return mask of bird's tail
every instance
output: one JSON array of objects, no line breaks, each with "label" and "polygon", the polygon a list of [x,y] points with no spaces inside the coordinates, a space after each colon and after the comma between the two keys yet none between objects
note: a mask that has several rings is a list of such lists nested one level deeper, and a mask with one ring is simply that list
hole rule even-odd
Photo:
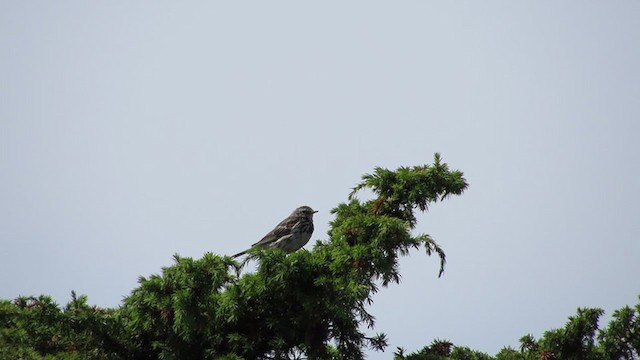
[{"label": "bird's tail", "polygon": [[232,258],[236,258],[245,254],[246,254],[247,250],[240,252],[236,254],[232,255]]}]

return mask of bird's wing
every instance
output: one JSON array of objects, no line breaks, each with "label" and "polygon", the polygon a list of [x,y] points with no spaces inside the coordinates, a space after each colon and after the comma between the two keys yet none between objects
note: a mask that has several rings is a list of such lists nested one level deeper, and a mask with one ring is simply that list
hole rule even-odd
[{"label": "bird's wing", "polygon": [[290,234],[292,229],[297,221],[296,219],[291,219],[287,218],[281,222],[271,231],[267,234],[259,241],[253,244],[252,246],[261,245],[266,245],[270,244],[279,239]]},{"label": "bird's wing", "polygon": [[286,248],[289,243],[290,243],[290,238],[294,235],[290,234],[289,234],[279,238],[270,245],[270,246],[274,248],[283,250],[287,252],[289,252]]},{"label": "bird's wing", "polygon": [[245,254],[254,247],[257,246],[267,245],[271,244],[275,242],[283,237],[291,235],[291,228],[287,227],[287,223],[283,221],[279,224],[270,232],[266,235],[259,241],[255,243],[248,249],[236,254],[231,257],[235,258],[241,256]]}]

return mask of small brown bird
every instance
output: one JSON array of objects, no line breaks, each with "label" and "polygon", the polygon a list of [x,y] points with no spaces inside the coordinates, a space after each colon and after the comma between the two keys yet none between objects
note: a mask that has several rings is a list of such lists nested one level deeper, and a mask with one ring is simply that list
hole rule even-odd
[{"label": "small brown bird", "polygon": [[259,241],[253,244],[251,248],[238,253],[232,256],[233,258],[246,254],[246,252],[255,247],[271,247],[280,249],[288,253],[294,252],[301,248],[309,241],[314,230],[313,219],[313,214],[317,212],[308,206],[301,206],[296,209],[286,218],[277,225],[273,230],[268,233]]}]

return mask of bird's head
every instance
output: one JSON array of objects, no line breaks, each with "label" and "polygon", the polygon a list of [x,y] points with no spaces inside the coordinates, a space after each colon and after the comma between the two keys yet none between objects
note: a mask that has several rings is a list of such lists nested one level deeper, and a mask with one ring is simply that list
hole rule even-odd
[{"label": "bird's head", "polygon": [[296,216],[305,217],[307,217],[312,218],[314,213],[319,212],[314,210],[311,207],[307,206],[302,206],[293,211]]}]

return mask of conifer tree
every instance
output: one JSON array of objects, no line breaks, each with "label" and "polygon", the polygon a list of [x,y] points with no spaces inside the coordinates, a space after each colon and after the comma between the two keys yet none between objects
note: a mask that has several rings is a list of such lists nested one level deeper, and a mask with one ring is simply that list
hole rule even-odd
[{"label": "conifer tree", "polygon": [[[161,273],[139,279],[138,285],[117,309],[103,309],[88,305],[87,296],[72,294],[72,300],[62,308],[47,296],[20,297],[12,301],[0,300],[0,359],[61,359],[65,360],[96,359],[112,360],[129,359],[362,359],[367,348],[383,349],[388,345],[384,333],[374,333],[375,319],[368,309],[379,287],[400,282],[399,256],[408,255],[411,249],[424,249],[427,255],[437,255],[440,263],[439,277],[444,272],[445,252],[428,234],[412,234],[418,220],[417,213],[450,196],[460,194],[468,187],[461,171],[450,170],[437,153],[432,165],[399,168],[395,170],[376,168],[373,173],[364,175],[345,203],[334,208],[327,239],[316,242],[311,251],[302,250],[288,255],[275,249],[254,249],[250,251],[257,264],[255,272],[243,272],[242,264],[230,257],[208,253],[198,260],[174,255],[174,265],[163,268]],[[616,311],[607,327],[599,330],[598,321],[603,313],[601,309],[580,308],[562,328],[548,331],[537,341],[531,334],[521,337],[519,350],[505,346],[495,357],[445,340],[437,340],[420,350],[409,354],[400,347],[394,354],[395,359],[430,360],[494,359],[498,360],[561,359],[638,359],[640,352],[640,301],[634,308],[626,306]],[[358,191],[369,189],[374,198],[362,201],[356,197]]]},{"label": "conifer tree", "polygon": [[[436,153],[433,165],[400,168],[394,171],[380,168],[364,176],[345,203],[339,204],[332,212],[336,217],[331,223],[327,241],[318,241],[311,251],[301,251],[288,255],[276,250],[255,249],[251,251],[258,263],[256,271],[239,276],[241,266],[229,257],[208,254],[199,260],[175,257],[176,265],[164,269],[162,274],[140,279],[140,285],[125,301],[120,315],[125,327],[131,331],[131,348],[138,358],[216,358],[220,356],[246,358],[291,358],[303,354],[310,358],[360,359],[365,348],[385,349],[387,340],[384,334],[367,334],[362,328],[374,329],[374,317],[367,309],[380,285],[384,286],[401,281],[397,258],[408,254],[410,249],[423,247],[428,255],[437,254],[440,261],[440,276],[445,269],[445,252],[428,234],[411,234],[417,222],[416,210],[426,211],[431,204],[464,191],[467,185],[461,171],[451,171]],[[361,201],[355,196],[358,191],[367,188],[375,194],[375,199]]]}]

